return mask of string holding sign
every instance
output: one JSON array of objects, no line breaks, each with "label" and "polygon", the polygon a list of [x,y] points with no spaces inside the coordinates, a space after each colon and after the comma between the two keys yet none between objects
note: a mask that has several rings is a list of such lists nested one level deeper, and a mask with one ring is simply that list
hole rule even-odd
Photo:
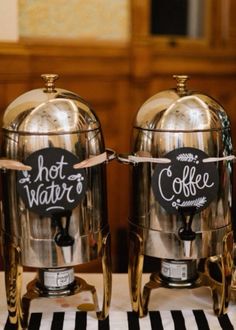
[{"label": "string holding sign", "polygon": [[74,169],[86,168],[98,165],[102,163],[107,162],[111,160],[115,159],[116,155],[114,151],[110,149],[106,149],[106,151],[101,154],[97,155],[82,161],[78,163],[73,166]]},{"label": "string holding sign", "polygon": [[231,161],[236,159],[236,157],[233,155],[228,155],[230,156],[218,157],[210,157],[203,159],[204,164],[205,163],[216,162],[227,160],[225,161]]},{"label": "string holding sign", "polygon": [[26,165],[21,162],[20,162],[16,160],[6,159],[2,158],[1,160],[0,158],[0,169],[18,170],[19,171],[28,171],[32,169],[31,166]]},{"label": "string holding sign", "polygon": [[129,164],[131,163],[134,165],[140,163],[157,163],[161,164],[166,163],[170,163],[171,161],[170,159],[166,158],[159,158],[136,155],[131,155],[121,154],[119,155],[118,156],[118,160],[122,162],[123,163]]},{"label": "string holding sign", "polygon": [[[122,154],[118,156],[118,160],[124,163],[128,163],[127,164],[131,163],[135,165],[135,164],[142,163],[149,163],[164,164],[171,163],[171,160],[165,157],[155,157],[145,156],[139,155],[138,153],[135,155],[128,155]],[[229,156],[217,157],[208,157],[202,160],[205,163],[217,162],[222,161],[232,161],[236,160],[236,157],[233,155],[227,155]],[[187,159],[187,155],[183,156]]]}]

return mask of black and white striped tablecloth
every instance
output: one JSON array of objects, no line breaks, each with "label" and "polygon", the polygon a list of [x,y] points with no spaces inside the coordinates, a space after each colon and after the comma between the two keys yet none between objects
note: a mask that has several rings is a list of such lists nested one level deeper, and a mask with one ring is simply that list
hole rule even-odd
[{"label": "black and white striped tablecloth", "polygon": [[[197,310],[182,310],[160,311],[150,311],[147,317],[139,319],[135,313],[131,312],[110,312],[109,317],[103,321],[98,321],[95,316],[85,312],[77,312],[31,313],[29,321],[29,330],[111,330],[189,330],[216,330],[220,329],[229,330],[236,329],[236,315],[229,313],[217,318],[210,310],[209,312],[195,309]],[[7,320],[4,330],[13,330]]]}]

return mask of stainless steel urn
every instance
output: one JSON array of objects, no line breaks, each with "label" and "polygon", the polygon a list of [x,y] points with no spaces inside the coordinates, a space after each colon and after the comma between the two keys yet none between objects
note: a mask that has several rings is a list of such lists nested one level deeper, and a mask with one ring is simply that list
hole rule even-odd
[{"label": "stainless steel urn", "polygon": [[[17,329],[26,328],[31,300],[38,297],[60,297],[88,291],[92,294],[92,304],[99,318],[105,318],[108,313],[111,295],[111,273],[110,236],[107,216],[106,191],[106,162],[114,157],[111,151],[105,148],[100,122],[88,104],[78,95],[69,91],[55,87],[55,81],[59,76],[52,74],[46,74],[41,76],[45,82],[45,88],[32,90],[20,96],[9,105],[4,114],[3,121],[1,155],[0,163],[2,175],[3,198],[2,203],[2,232],[3,254],[5,269],[6,292],[10,323],[16,325]],[[100,310],[97,302],[96,289],[80,278],[74,276],[74,266],[85,263],[101,257],[102,262],[104,295],[102,309]],[[27,286],[27,292],[21,297],[21,286],[23,266],[36,268],[37,272],[36,278]]]},{"label": "stainless steel urn", "polygon": [[[233,241],[231,212],[232,204],[232,168],[233,152],[229,120],[225,111],[214,99],[202,93],[189,91],[186,86],[187,76],[175,76],[177,83],[176,88],[163,91],[158,93],[146,101],[141,107],[137,114],[133,129],[133,141],[132,152],[129,156],[120,154],[119,159],[124,162],[132,164],[132,210],[130,219],[129,242],[129,283],[133,310],[138,312],[141,317],[147,313],[151,290],[158,287],[175,288],[192,288],[200,286],[210,286],[212,291],[214,310],[217,315],[224,313],[228,304],[232,269],[232,257]],[[145,255],[155,258],[156,271],[151,274],[150,281],[146,283],[142,291],[141,285],[144,259]]]}]

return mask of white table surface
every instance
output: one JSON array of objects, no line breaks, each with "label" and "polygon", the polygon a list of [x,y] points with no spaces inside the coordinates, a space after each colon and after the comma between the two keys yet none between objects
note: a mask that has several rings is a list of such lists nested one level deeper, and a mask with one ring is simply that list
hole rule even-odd
[{"label": "white table surface", "polygon": [[[191,311],[197,309],[204,310],[207,316],[208,321],[212,326],[209,328],[216,330],[221,328],[217,319],[212,310],[212,301],[210,289],[204,287],[193,289],[172,289],[160,288],[152,291],[151,297],[149,305],[149,310],[157,310],[161,311],[162,315],[168,319],[168,314],[172,310],[182,310],[185,319],[187,329],[195,330],[194,326],[191,324],[191,320],[188,316]],[[110,311],[110,317],[116,317],[121,323],[125,313],[123,312],[131,311],[131,308],[128,285],[128,274],[113,274],[112,297]],[[82,298],[77,295],[69,297],[48,299],[50,298],[41,298],[33,300],[31,305],[30,312],[41,312],[49,316],[55,311],[74,312],[81,301],[87,301],[90,297],[85,294]],[[0,329],[4,329],[7,316],[7,309],[5,296],[4,273],[0,272],[0,292],[1,296],[0,305]],[[76,274],[90,284],[95,285],[98,295],[100,307],[102,300],[102,274]],[[236,328],[236,303],[231,302],[228,311],[228,315]],[[24,272],[23,277],[23,282],[22,293],[24,293],[27,283],[34,278],[35,273]],[[147,325],[148,318],[144,318],[139,320],[141,329],[149,329]],[[149,274],[143,274],[142,280],[144,285],[149,280]],[[95,312],[89,312],[91,318],[95,318]],[[117,325],[117,329],[122,330],[126,327],[119,327],[122,325]],[[171,325],[168,329],[174,329]],[[188,322],[190,323],[188,328]]]}]

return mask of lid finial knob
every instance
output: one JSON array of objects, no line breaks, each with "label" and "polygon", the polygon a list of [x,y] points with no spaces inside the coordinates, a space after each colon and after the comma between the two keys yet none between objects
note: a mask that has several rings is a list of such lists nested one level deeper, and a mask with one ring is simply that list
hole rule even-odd
[{"label": "lid finial knob", "polygon": [[189,77],[186,75],[174,75],[173,78],[176,79],[177,85],[177,93],[181,96],[187,95],[186,81],[187,81]]},{"label": "lid finial knob", "polygon": [[55,82],[59,77],[59,75],[57,74],[42,74],[41,77],[44,80],[45,84],[45,88],[44,92],[50,93],[55,92]]}]

